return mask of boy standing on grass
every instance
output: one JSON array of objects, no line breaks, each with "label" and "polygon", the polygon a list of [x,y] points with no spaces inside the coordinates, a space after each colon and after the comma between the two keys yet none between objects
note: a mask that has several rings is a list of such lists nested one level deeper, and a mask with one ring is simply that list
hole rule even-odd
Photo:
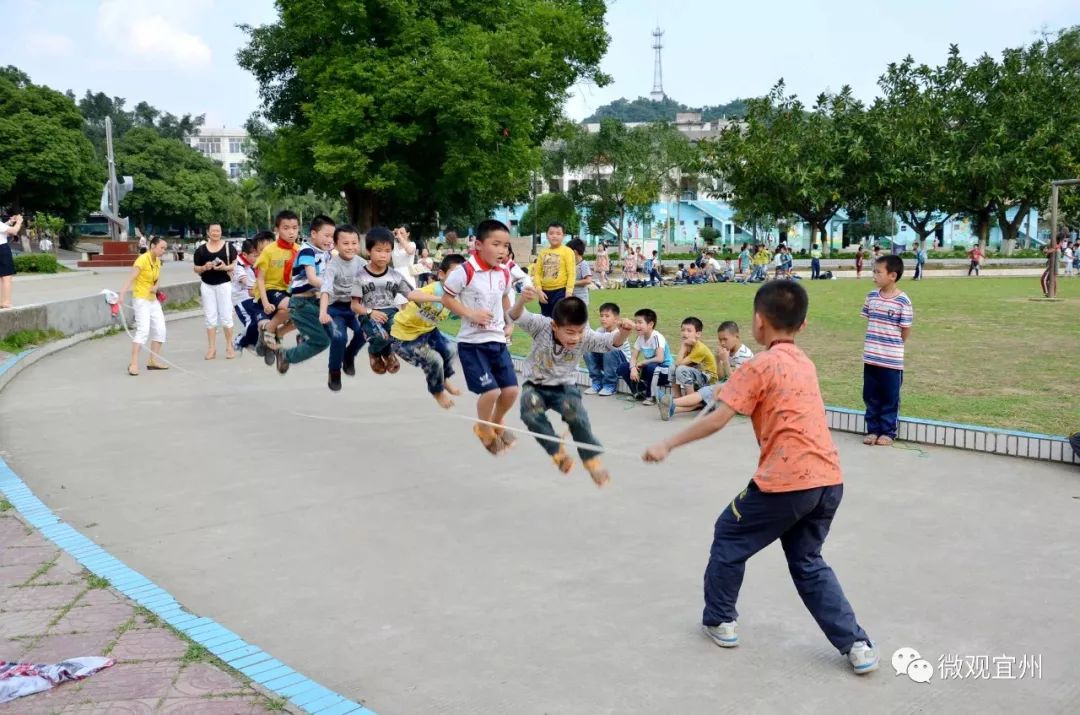
[{"label": "boy standing on grass", "polygon": [[857,675],[876,671],[879,661],[876,648],[859,624],[835,574],[821,556],[822,547],[844,492],[839,456],[830,433],[814,364],[793,341],[805,325],[809,299],[804,288],[794,281],[774,281],[761,286],[754,299],[753,335],[767,349],[738,369],[718,392],[716,410],[692,423],[681,432],[649,448],[642,457],[647,462],[662,462],[673,449],[704,438],[722,429],[737,414],[750,415],[761,453],[754,478],[718,517],[705,576],[703,630],[714,643],[727,649],[739,645],[736,605],[747,560],[779,538],[798,594],[834,647],[847,658]]},{"label": "boy standing on grass", "polygon": [[539,300],[542,315],[550,317],[556,301],[573,294],[576,281],[576,265],[573,251],[563,244],[564,236],[564,228],[561,223],[553,222],[547,227],[547,236],[549,247],[540,249],[532,270],[534,283],[540,289]]},{"label": "boy standing on grass", "polygon": [[913,306],[908,296],[897,288],[897,282],[903,274],[903,261],[899,256],[889,255],[876,259],[873,268],[873,279],[877,288],[867,295],[861,313],[868,321],[863,353],[864,373],[863,399],[866,406],[865,421],[867,433],[863,444],[886,446],[892,445],[897,435],[897,426],[900,401],[900,390],[903,380],[905,342],[909,337],[913,320]]},{"label": "boy standing on grass", "polygon": [[580,299],[588,306],[589,302],[589,289],[593,282],[593,275],[591,267],[588,261],[583,258],[586,248],[584,241],[579,238],[574,238],[569,241],[567,245],[573,251],[576,264],[575,273],[575,281],[572,295]]},{"label": "boy standing on grass", "polygon": [[[584,393],[588,395],[611,396],[616,393],[620,372],[625,368],[628,372],[631,356],[630,341],[624,341],[619,349],[606,352],[590,352],[585,354],[585,361],[589,372],[591,385]],[[620,321],[620,307],[613,303],[604,303],[599,308],[601,326],[596,332],[603,334],[617,332]]]},{"label": "boy standing on grass", "polygon": [[[520,409],[521,419],[532,432],[554,438],[558,437],[546,414],[549,409],[559,413],[575,441],[581,444],[599,445],[592,431],[579,389],[576,384],[578,364],[584,354],[617,351],[626,340],[633,325],[627,320],[619,321],[616,332],[600,333],[589,328],[587,306],[579,299],[573,296],[561,300],[555,307],[551,319],[524,311],[525,304],[538,296],[535,288],[525,288],[510,311],[510,317],[534,339],[523,372],[524,381],[521,392]],[[598,487],[607,486],[610,477],[600,460],[599,451],[579,445],[578,450],[584,466]],[[541,447],[549,454],[560,471],[567,474],[571,471],[574,461],[560,441],[537,439]]]},{"label": "boy standing on grass", "polygon": [[655,328],[658,319],[656,313],[650,309],[641,309],[636,312],[634,322],[638,337],[633,346],[630,364],[620,369],[620,376],[627,382],[635,399],[643,399],[643,405],[650,406],[655,405],[654,387],[667,386],[667,371],[673,366],[673,359],[667,340]]}]

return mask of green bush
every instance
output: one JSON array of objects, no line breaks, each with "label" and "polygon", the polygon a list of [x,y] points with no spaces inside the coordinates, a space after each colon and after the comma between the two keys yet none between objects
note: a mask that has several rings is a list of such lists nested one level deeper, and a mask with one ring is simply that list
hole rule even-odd
[{"label": "green bush", "polygon": [[15,256],[14,261],[16,273],[57,273],[61,269],[55,255],[47,253],[26,253]]}]

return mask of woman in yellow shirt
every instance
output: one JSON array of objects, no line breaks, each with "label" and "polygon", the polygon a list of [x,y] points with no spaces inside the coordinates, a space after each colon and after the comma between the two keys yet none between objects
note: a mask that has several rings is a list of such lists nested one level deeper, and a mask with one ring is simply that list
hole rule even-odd
[{"label": "woman in yellow shirt", "polygon": [[131,351],[131,357],[128,368],[128,374],[134,376],[139,374],[139,353],[149,338],[151,342],[150,355],[147,364],[147,370],[164,370],[168,367],[159,363],[158,358],[166,338],[165,320],[161,304],[157,296],[157,288],[161,267],[161,258],[167,247],[164,238],[156,237],[150,240],[148,250],[139,256],[134,263],[130,274],[120,293],[120,303],[123,304],[125,295],[130,289],[136,325]]}]

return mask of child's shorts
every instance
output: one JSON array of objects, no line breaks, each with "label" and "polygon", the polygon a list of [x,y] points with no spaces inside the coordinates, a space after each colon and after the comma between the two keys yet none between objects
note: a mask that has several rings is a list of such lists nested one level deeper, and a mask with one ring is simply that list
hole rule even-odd
[{"label": "child's shorts", "polygon": [[267,301],[276,309],[283,300],[289,297],[288,291],[276,290],[267,290],[266,295]]},{"label": "child's shorts", "polygon": [[702,387],[698,390],[698,394],[706,405],[710,404],[713,401],[715,389],[718,385],[715,384],[711,385],[707,385]]},{"label": "child's shorts", "polygon": [[458,356],[468,389],[475,394],[481,394],[497,389],[518,385],[512,360],[507,346],[503,343],[494,342],[480,343],[464,343],[458,342]]}]

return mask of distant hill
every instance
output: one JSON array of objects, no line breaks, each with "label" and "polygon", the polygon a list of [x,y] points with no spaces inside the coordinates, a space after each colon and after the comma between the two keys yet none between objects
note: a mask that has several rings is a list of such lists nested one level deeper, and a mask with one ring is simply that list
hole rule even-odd
[{"label": "distant hill", "polygon": [[696,108],[685,105],[670,98],[657,102],[645,97],[640,97],[631,101],[621,98],[601,107],[591,116],[583,121],[588,122],[598,122],[605,118],[613,118],[623,122],[641,122],[674,121],[677,112],[702,112],[702,121],[713,121],[722,117],[733,118],[743,118],[746,113],[746,103],[744,99],[736,99],[726,104]]}]

